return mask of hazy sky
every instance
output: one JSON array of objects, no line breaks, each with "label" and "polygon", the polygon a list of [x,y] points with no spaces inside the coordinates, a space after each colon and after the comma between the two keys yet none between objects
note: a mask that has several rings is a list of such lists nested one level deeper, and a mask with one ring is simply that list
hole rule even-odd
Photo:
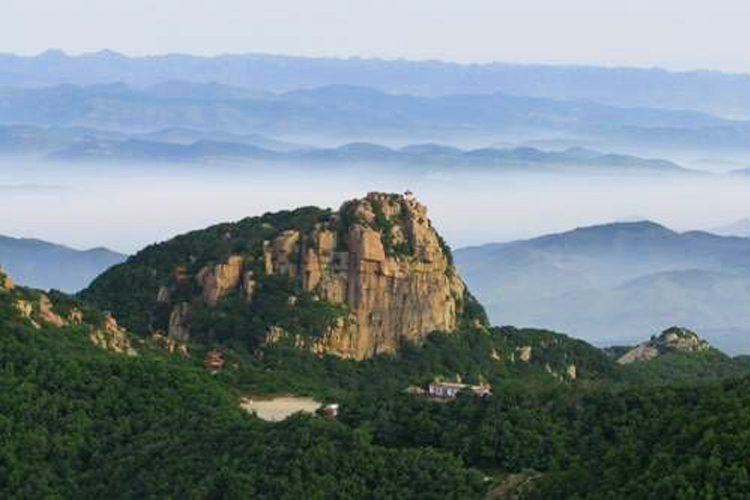
[{"label": "hazy sky", "polygon": [[657,66],[679,69],[704,68],[746,72],[750,66],[750,32],[747,28],[750,4],[745,0],[301,0],[4,0],[0,1],[0,51],[33,54],[54,46],[76,54],[107,48],[134,55],[174,52],[205,54],[259,52],[303,55],[350,56],[421,59],[429,58],[467,62],[492,61]]}]

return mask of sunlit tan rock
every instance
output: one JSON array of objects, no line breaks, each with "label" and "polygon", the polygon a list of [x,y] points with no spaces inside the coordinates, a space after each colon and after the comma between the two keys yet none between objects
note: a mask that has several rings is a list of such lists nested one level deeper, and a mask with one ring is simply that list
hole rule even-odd
[{"label": "sunlit tan rock", "polygon": [[4,269],[0,264],[0,291],[5,291],[14,289],[14,283],[10,276],[6,274]]},{"label": "sunlit tan rock", "polygon": [[203,298],[206,303],[210,305],[216,305],[220,297],[225,291],[237,288],[242,278],[243,260],[241,256],[235,255],[229,257],[225,263],[205,267],[197,274],[196,278],[203,291]]},{"label": "sunlit tan rock", "polygon": [[[284,275],[301,281],[304,287],[322,299],[348,306],[349,314],[343,318],[322,338],[317,340],[312,350],[360,359],[379,353],[395,352],[402,339],[419,341],[432,331],[453,331],[456,327],[458,314],[463,306],[464,285],[451,265],[427,216],[427,209],[410,197],[371,193],[365,199],[353,201],[354,206],[348,207],[359,221],[353,224],[345,235],[347,252],[337,252],[339,235],[327,230],[315,230],[308,240],[313,242],[303,248],[303,238],[295,231],[286,231],[264,245],[265,273]],[[411,242],[413,251],[409,253],[387,252],[384,246],[382,230],[376,226],[376,205],[391,227],[391,235],[396,234],[395,243]],[[299,267],[293,262],[296,257],[302,262]]]}]

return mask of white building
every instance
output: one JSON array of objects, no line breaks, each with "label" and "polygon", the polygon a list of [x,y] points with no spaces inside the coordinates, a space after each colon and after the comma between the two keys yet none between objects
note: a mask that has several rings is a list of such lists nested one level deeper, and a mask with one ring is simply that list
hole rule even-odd
[{"label": "white building", "polygon": [[448,382],[434,382],[429,384],[427,392],[429,396],[440,398],[444,398],[451,399],[456,397],[459,392],[466,389],[471,390],[476,395],[482,397],[491,395],[491,390],[489,385],[472,385]]}]

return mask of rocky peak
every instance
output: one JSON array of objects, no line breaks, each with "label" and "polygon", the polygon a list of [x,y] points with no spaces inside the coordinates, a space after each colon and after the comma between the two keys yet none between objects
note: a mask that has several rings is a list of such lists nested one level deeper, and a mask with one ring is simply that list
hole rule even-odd
[{"label": "rocky peak", "polygon": [[[163,331],[181,342],[211,340],[221,325],[234,325],[222,331],[221,337],[242,336],[258,346],[288,339],[291,345],[307,347],[313,351],[358,359],[395,351],[403,340],[418,342],[433,331],[455,332],[469,296],[455,269],[450,250],[432,226],[426,210],[411,194],[370,193],[366,197],[345,202],[337,212],[308,207],[218,225],[145,249],[126,263],[105,273],[83,295],[104,309],[113,309],[130,329],[150,328],[151,332]],[[148,280],[149,298],[140,311],[121,309],[122,301],[111,299],[124,293],[128,275]],[[150,318],[145,325],[141,318]]]},{"label": "rocky peak", "polygon": [[687,353],[702,352],[709,350],[710,346],[708,342],[702,339],[694,332],[688,329],[680,327],[671,327],[657,336],[653,336],[650,340],[639,345],[629,351],[617,360],[619,364],[628,364],[637,361],[645,361],[653,359],[661,355],[672,352],[683,352]]},{"label": "rocky peak", "polygon": [[671,327],[660,334],[659,336],[652,338],[652,342],[659,346],[664,350],[687,352],[699,352],[707,350],[711,347],[706,340],[700,339],[696,333],[688,329],[679,327]]},{"label": "rocky peak", "polygon": [[131,356],[136,356],[137,352],[132,346],[127,331],[118,325],[111,313],[105,313],[102,326],[98,328],[92,328],[89,335],[90,341],[101,348],[114,352]]},{"label": "rocky peak", "polygon": [[272,275],[284,275],[299,281],[305,289],[320,299],[346,306],[349,314],[340,321],[317,343],[315,350],[360,359],[379,353],[395,351],[402,339],[418,341],[434,330],[454,332],[463,304],[465,287],[455,271],[449,251],[431,225],[426,208],[409,195],[370,193],[363,199],[353,200],[344,204],[338,214],[338,232],[320,224],[307,234],[287,230],[264,244],[265,273]]}]

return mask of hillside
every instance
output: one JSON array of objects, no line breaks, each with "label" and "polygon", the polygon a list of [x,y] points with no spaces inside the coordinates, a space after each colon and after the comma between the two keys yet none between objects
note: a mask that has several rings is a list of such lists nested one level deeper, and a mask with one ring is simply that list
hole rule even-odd
[{"label": "hillside", "polygon": [[211,376],[207,370],[138,340],[137,353],[130,345],[129,337],[111,318],[70,297],[12,286],[0,272],[0,346],[2,423],[0,493],[4,498],[133,498],[137,497],[182,498],[297,498],[310,495],[334,499],[344,491],[346,496],[381,498],[482,498],[485,488],[478,472],[468,469],[448,453],[431,450],[397,450],[376,446],[355,431],[335,421],[299,416],[280,424],[270,425],[241,410],[234,392]]},{"label": "hillside", "polygon": [[[586,343],[549,332],[476,327],[455,335],[432,335],[420,346],[404,346],[397,356],[378,356],[365,362],[318,356],[292,347],[301,358],[281,355],[275,346],[258,359],[264,364],[254,375],[273,380],[276,390],[289,391],[291,380],[338,385],[341,410],[337,420],[298,415],[278,424],[266,423],[240,410],[232,371],[244,369],[230,366],[214,376],[197,362],[201,351],[172,356],[150,341],[137,340],[137,352],[128,347],[130,335],[117,327],[115,337],[94,335],[98,318],[113,321],[84,303],[58,293],[48,295],[15,286],[0,273],[0,360],[3,366],[1,401],[8,438],[0,442],[0,456],[8,457],[0,484],[2,495],[128,498],[139,496],[291,498],[312,495],[327,498],[484,498],[489,489],[505,487],[508,473],[530,479],[520,498],[570,498],[585,493],[596,497],[605,492],[641,491],[632,474],[654,476],[654,483],[665,496],[677,486],[662,478],[665,472],[688,478],[697,491],[715,491],[731,496],[745,488],[741,473],[701,456],[686,463],[685,456],[701,445],[746,460],[747,443],[738,438],[748,411],[747,380],[685,388],[617,389],[601,384],[618,380],[618,363]],[[433,376],[459,377],[468,382],[492,381],[494,394],[486,399],[465,395],[440,404],[403,391],[406,384],[432,380]],[[656,444],[661,449],[658,459],[627,460],[634,450],[649,450]],[[721,432],[708,434],[717,404],[723,408]],[[714,474],[695,477],[694,467],[718,467]],[[629,463],[631,475],[613,473]],[[580,470],[568,460],[587,465]],[[631,365],[653,364],[657,359]]]},{"label": "hillside", "polygon": [[715,384],[681,387],[670,386],[646,389],[601,387],[582,391],[507,389],[487,400],[465,397],[447,404],[435,404],[403,395],[391,398],[364,395],[342,410],[340,419],[353,427],[377,429],[374,442],[396,448],[438,445],[460,457],[467,463],[492,468],[497,478],[493,486],[500,489],[512,478],[521,478],[525,488],[514,492],[518,499],[678,498],[697,497],[742,498],[747,490],[747,467],[750,443],[745,432],[750,401],[748,394],[750,379],[745,378]]},{"label": "hillside", "polygon": [[36,239],[22,239],[0,236],[0,262],[4,264],[9,273],[20,283],[30,287],[44,289],[56,289],[69,292],[73,292],[83,289],[97,276],[108,268],[125,260],[126,256],[103,248],[99,248],[83,251]]},{"label": "hillside", "polygon": [[729,352],[742,352],[747,346],[745,333],[750,319],[746,306],[748,302],[750,239],[723,237],[701,232],[678,233],[651,222],[634,222],[590,227],[530,240],[463,249],[456,251],[456,262],[467,282],[487,309],[493,322],[558,329],[601,344],[631,342],[639,339],[643,332],[678,324],[701,331],[712,343]]},{"label": "hillside", "polygon": [[715,348],[707,341],[699,337],[697,333],[685,328],[672,327],[635,346],[617,346],[604,349],[622,368],[622,377],[630,383],[641,385],[666,384],[702,384],[750,374],[750,365],[740,356],[732,358]]},{"label": "hillside", "polygon": [[[492,488],[503,486],[507,474],[519,474],[531,479],[520,498],[574,498],[583,494],[596,498],[607,494],[644,496],[655,488],[666,497],[676,496],[685,481],[696,491],[740,497],[746,485],[741,468],[750,447],[743,437],[748,413],[748,379],[683,388],[629,389],[596,386],[542,385],[499,385],[491,398],[478,398],[462,394],[454,401],[439,403],[385,385],[394,374],[383,357],[367,361],[316,358],[296,368],[299,377],[314,363],[347,380],[363,372],[363,386],[349,389],[336,420],[299,415],[277,424],[266,423],[241,411],[223,373],[213,376],[203,368],[139,342],[138,356],[124,356],[97,347],[77,330],[45,323],[36,328],[11,305],[17,294],[30,291],[3,288],[0,292],[0,357],[3,367],[1,400],[8,437],[0,443],[6,473],[0,480],[0,491],[5,497],[21,494],[31,498],[53,495],[80,498],[186,497],[293,498],[316,495],[325,498],[480,499]],[[423,350],[407,352],[400,368],[415,371],[444,364],[447,372],[469,367],[472,354],[497,365],[535,366],[538,374],[578,357],[581,376],[608,361],[593,348],[556,334],[505,329],[464,336],[449,335],[425,342]],[[716,454],[734,457],[732,464],[716,461]],[[516,352],[514,364],[496,358]],[[717,407],[721,408],[721,426],[715,427]],[[651,477],[648,487],[632,478]],[[287,375],[283,370],[271,373],[277,380]],[[471,338],[473,346],[455,342]],[[704,447],[714,453],[693,454]],[[265,370],[274,370],[272,357]]]}]

